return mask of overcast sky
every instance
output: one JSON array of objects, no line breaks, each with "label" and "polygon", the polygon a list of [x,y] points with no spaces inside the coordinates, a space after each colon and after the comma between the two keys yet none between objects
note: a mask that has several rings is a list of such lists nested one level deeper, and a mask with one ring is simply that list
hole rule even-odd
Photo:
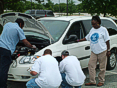
[{"label": "overcast sky", "polygon": [[[51,0],[54,4],[59,3],[59,0]],[[67,0],[60,0],[60,3],[66,3]],[[76,3],[74,4],[78,4],[81,3],[77,0],[72,0]],[[47,0],[44,0],[45,3],[47,3]],[[27,0],[27,1],[31,1],[31,0]],[[32,1],[36,1],[34,0],[32,0]]]}]

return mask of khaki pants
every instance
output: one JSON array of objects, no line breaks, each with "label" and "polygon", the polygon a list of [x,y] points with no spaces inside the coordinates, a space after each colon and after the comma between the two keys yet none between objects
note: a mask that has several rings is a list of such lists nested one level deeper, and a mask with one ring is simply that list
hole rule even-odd
[{"label": "khaki pants", "polygon": [[105,79],[105,74],[107,62],[107,56],[106,55],[107,51],[105,51],[99,54],[94,54],[92,51],[91,54],[88,66],[89,72],[89,76],[91,84],[92,83],[96,83],[95,77],[96,75],[96,71],[95,71],[97,63],[98,61],[99,63],[99,67],[100,71],[98,75],[99,82],[104,83]]}]

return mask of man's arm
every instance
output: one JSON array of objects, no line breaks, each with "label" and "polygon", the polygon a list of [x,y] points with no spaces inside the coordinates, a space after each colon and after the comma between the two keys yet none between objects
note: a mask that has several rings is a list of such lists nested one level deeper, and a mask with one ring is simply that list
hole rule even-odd
[{"label": "man's arm", "polygon": [[26,40],[28,39],[23,39],[22,41],[25,45],[26,46],[30,48],[34,47]]},{"label": "man's arm", "polygon": [[64,72],[64,68],[65,66],[62,61],[61,61],[59,65],[59,69],[62,74]]},{"label": "man's arm", "polygon": [[38,73],[34,71],[31,71],[30,74],[34,76],[36,76]]},{"label": "man's arm", "polygon": [[106,43],[107,47],[107,51],[110,50],[110,46],[109,39]]},{"label": "man's arm", "polygon": [[110,56],[111,54],[110,50],[110,46],[109,39],[106,43],[107,47],[107,56]]}]

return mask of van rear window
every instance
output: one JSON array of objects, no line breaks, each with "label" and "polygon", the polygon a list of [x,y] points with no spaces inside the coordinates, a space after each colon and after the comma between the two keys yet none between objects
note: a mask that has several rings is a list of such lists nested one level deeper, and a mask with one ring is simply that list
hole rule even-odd
[{"label": "van rear window", "polygon": [[47,15],[54,15],[53,12],[47,12]]}]

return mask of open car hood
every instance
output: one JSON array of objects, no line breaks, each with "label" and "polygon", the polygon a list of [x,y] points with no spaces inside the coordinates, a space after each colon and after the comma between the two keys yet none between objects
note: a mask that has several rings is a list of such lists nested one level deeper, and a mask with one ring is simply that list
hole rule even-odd
[{"label": "open car hood", "polygon": [[46,28],[38,21],[33,17],[30,15],[22,13],[16,12],[11,12],[13,13],[9,13],[1,14],[0,17],[0,23],[3,27],[7,22],[16,22],[14,21],[18,18],[20,18],[24,20],[24,25],[23,30],[26,31],[33,31],[46,36],[50,38],[50,44],[52,39],[54,42],[54,40]]}]

